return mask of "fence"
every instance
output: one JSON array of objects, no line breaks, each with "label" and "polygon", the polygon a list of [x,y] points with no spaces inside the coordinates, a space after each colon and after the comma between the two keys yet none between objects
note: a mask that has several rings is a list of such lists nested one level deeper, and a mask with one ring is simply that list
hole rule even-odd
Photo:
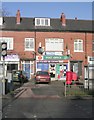
[{"label": "fence", "polygon": [[70,96],[80,96],[78,97],[85,96],[89,96],[93,94],[87,89],[89,88],[85,88],[84,84],[78,83],[80,84],[77,84],[67,85],[65,81],[65,89],[64,93],[65,97]]}]

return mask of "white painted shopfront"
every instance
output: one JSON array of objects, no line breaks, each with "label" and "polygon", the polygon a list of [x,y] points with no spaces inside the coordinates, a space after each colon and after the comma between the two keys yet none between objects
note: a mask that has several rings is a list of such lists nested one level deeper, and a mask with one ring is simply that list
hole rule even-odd
[{"label": "white painted shopfront", "polygon": [[[11,55],[7,55],[5,58],[5,75],[7,78],[7,73],[12,72],[12,70],[19,70],[20,63],[19,60],[20,62],[19,55],[15,54],[9,54]],[[2,71],[3,67],[3,58],[1,56],[0,67],[0,71]],[[0,72],[1,74],[3,73],[1,72]]]}]

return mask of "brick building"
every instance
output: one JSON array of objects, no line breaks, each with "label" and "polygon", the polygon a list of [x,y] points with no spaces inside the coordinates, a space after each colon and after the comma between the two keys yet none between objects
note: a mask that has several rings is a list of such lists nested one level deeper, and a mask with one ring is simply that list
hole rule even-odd
[{"label": "brick building", "polygon": [[[79,77],[83,76],[83,79],[86,73],[88,64],[90,62],[89,59],[94,57],[93,56],[94,46],[94,42],[92,38],[92,35],[94,31],[92,29],[92,21],[90,20],[80,20],[76,18],[74,19],[66,19],[66,18],[63,12],[62,15],[61,13],[60,18],[38,18],[29,18],[21,17],[20,11],[18,9],[16,16],[14,17],[0,17],[0,42],[5,41],[7,42],[8,53],[5,59],[6,69],[5,67],[6,72],[6,76],[8,71],[10,71],[14,69],[20,69],[26,71],[29,77],[29,78],[38,70],[46,70],[50,72],[52,79],[53,80],[58,79],[63,80],[61,79],[66,79],[66,71],[71,69],[77,73]],[[0,67],[2,67],[2,58],[1,56]]]}]

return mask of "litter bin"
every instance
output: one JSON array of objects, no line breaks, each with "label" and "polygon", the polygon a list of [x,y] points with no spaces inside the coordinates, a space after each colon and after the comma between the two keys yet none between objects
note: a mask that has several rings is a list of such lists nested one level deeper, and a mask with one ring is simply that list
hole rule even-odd
[{"label": "litter bin", "polygon": [[66,84],[69,85],[72,83],[72,72],[71,71],[67,71],[66,74]]},{"label": "litter bin", "polygon": [[14,85],[12,79],[11,82],[8,82],[8,92],[10,92],[14,90]]},{"label": "litter bin", "polygon": [[5,94],[9,93],[8,92],[8,79],[5,79]]}]

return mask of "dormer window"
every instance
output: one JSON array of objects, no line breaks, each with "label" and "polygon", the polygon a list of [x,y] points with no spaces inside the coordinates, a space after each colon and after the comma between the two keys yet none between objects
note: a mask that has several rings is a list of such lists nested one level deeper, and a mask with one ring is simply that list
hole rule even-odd
[{"label": "dormer window", "polygon": [[35,26],[50,26],[50,19],[48,18],[35,18]]},{"label": "dormer window", "polygon": [[0,25],[3,25],[3,17],[0,17]]}]

